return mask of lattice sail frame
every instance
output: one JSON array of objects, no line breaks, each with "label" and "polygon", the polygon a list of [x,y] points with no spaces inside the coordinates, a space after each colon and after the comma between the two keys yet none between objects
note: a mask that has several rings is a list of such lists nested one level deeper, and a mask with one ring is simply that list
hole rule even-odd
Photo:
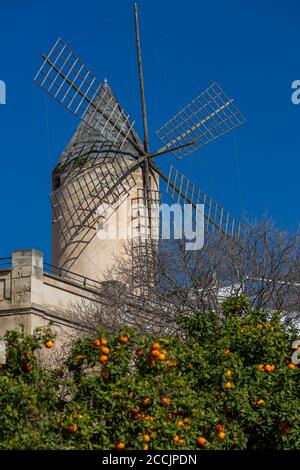
[{"label": "lattice sail frame", "polygon": [[[132,135],[134,123],[128,115],[115,99],[106,83],[102,85],[87,67],[72,51],[60,37],[47,56],[43,56],[44,61],[34,79],[37,84],[66,108],[89,126],[95,130],[106,140],[122,148],[126,141],[136,140]],[[136,146],[138,142],[134,142]]]},{"label": "lattice sail frame", "polygon": [[171,152],[179,159],[195,151],[237,127],[243,123],[245,119],[233,102],[233,99],[229,98],[217,83],[215,82],[202,92],[195,99],[179,112],[171,119],[157,130],[156,134],[165,146],[166,149],[176,146],[186,144],[190,145]]},{"label": "lattice sail frame", "polygon": [[[122,197],[130,191],[135,184],[135,180],[132,172],[121,182],[120,177],[127,171],[130,165],[126,158],[119,156],[117,158],[105,156],[107,157],[101,157],[96,160],[90,160],[75,174],[69,172],[67,177],[64,181],[60,188],[50,194],[50,199],[53,211],[55,216],[53,221],[59,223],[61,233],[66,244],[70,244],[70,242],[79,236],[81,232],[94,230],[99,221],[106,223],[105,214],[100,213],[99,208],[105,204],[113,206],[115,211],[122,200]],[[119,183],[114,189],[113,194],[111,191],[118,181]]]},{"label": "lattice sail frame", "polygon": [[170,167],[166,190],[166,194],[175,202],[190,204],[196,209],[196,204],[204,204],[204,216],[206,220],[207,228],[212,230],[221,232],[225,234],[238,237],[240,236],[242,227],[240,222],[230,215],[225,209],[215,202],[212,198],[202,191],[189,179],[172,165]]}]

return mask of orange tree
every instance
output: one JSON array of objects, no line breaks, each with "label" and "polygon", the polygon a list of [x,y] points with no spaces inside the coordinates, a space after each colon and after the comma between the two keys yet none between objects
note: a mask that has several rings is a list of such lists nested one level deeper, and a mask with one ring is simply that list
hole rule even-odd
[{"label": "orange tree", "polygon": [[215,314],[187,316],[182,321],[185,334],[183,338],[138,337],[126,328],[116,336],[100,331],[97,338],[81,338],[75,341],[69,355],[59,367],[42,367],[39,358],[40,350],[48,347],[50,356],[54,348],[58,347],[50,330],[38,330],[31,336],[9,331],[4,338],[6,342],[6,362],[0,369],[0,449],[165,449],[300,449],[300,400],[299,369],[291,360],[291,342],[297,338],[296,332],[281,323],[277,315],[251,309],[244,297],[225,301],[222,318]]}]

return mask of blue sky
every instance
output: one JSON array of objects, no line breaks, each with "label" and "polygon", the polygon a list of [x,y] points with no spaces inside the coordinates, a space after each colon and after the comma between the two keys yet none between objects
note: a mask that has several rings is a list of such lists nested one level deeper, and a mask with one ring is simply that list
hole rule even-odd
[{"label": "blue sky", "polygon": [[[173,163],[190,176],[198,186],[212,196],[237,218],[245,211],[252,217],[261,217],[266,211],[283,226],[292,228],[299,222],[300,172],[299,149],[300,107],[291,103],[291,82],[300,78],[300,37],[299,21],[300,3],[296,0],[215,0],[211,2],[199,0],[139,0],[144,69],[152,151],[160,146],[155,137],[155,130],[211,83],[216,81],[233,97],[248,121],[242,127],[179,162],[174,159]],[[48,197],[51,187],[51,171],[77,125],[77,120],[33,83],[33,78],[39,66],[41,53],[47,53],[58,36],[62,37],[101,80],[106,77],[121,103],[137,122],[136,128],[141,135],[141,124],[134,37],[133,2],[126,0],[72,0],[11,0],[7,2],[0,0],[1,29],[0,34],[0,79],[5,81],[7,88],[7,105],[0,105],[0,197],[1,205],[0,228],[0,257],[9,256],[14,249],[35,248],[43,250],[46,259],[50,260],[51,232],[51,209]],[[171,157],[159,160],[161,167],[167,170]]]}]

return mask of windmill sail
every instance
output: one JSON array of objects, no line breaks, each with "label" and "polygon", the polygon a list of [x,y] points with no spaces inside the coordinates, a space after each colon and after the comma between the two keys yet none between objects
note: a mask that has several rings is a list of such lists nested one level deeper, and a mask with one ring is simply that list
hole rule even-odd
[{"label": "windmill sail", "polygon": [[133,129],[134,122],[131,121],[130,117],[124,110],[116,99],[106,81],[102,85],[84,64],[79,59],[62,39],[59,38],[47,56],[43,56],[44,60],[34,80],[37,84],[55,99],[109,142],[121,148],[128,140],[138,152],[143,149],[139,139]]},{"label": "windmill sail", "polygon": [[223,207],[216,203],[213,199],[200,189],[189,179],[172,165],[171,164],[167,181],[166,194],[168,194],[173,201],[185,204],[192,204],[195,211],[197,204],[204,204],[204,215],[208,229],[226,234],[226,235],[239,236],[242,228],[241,223],[228,213]]},{"label": "windmill sail", "polygon": [[165,124],[159,128],[156,134],[165,146],[160,150],[166,150],[186,144],[188,145],[173,151],[174,155],[179,159],[193,152],[237,127],[243,123],[245,119],[233,102],[233,100],[228,97],[217,83],[214,83],[201,93],[190,103]]}]

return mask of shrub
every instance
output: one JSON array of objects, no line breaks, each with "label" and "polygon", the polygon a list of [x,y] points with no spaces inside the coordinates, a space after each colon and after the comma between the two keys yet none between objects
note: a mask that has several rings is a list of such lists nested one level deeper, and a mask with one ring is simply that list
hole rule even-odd
[{"label": "shrub", "polygon": [[297,338],[296,331],[281,324],[277,315],[251,309],[244,298],[228,300],[224,305],[224,318],[213,314],[188,317],[182,321],[188,337],[184,342],[178,338],[137,337],[133,331],[125,329],[114,335],[99,331],[98,338],[81,338],[75,341],[69,355],[59,367],[42,367],[38,356],[48,340],[55,343],[51,330],[37,330],[31,337],[17,332],[8,332],[5,336],[7,351],[7,360],[0,372],[0,449],[157,449],[170,450],[181,449],[300,449],[299,382],[300,374],[298,366],[291,368],[291,342]]}]

